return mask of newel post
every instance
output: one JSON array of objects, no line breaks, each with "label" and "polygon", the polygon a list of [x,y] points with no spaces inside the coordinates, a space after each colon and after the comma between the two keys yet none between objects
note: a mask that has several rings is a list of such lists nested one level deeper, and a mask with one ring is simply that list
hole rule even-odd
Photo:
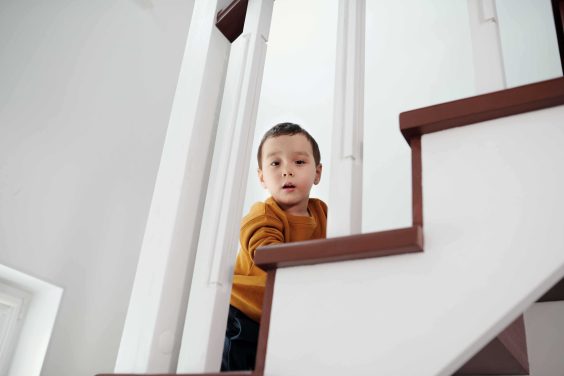
[{"label": "newel post", "polygon": [[233,42],[218,125],[218,130],[198,247],[177,372],[217,372],[220,367],[229,303],[232,273],[238,247],[239,232],[254,134],[273,5],[273,0],[249,0],[242,34]]}]

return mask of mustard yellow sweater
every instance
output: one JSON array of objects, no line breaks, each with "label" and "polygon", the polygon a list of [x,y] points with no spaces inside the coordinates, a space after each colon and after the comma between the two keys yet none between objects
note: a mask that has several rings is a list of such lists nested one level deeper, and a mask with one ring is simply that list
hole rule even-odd
[{"label": "mustard yellow sweater", "polygon": [[234,273],[230,304],[240,310],[253,320],[259,322],[262,309],[262,303],[266,279],[266,273],[254,264],[255,251],[259,247],[271,244],[292,242],[323,238],[326,236],[327,205],[319,199],[310,199],[308,205],[309,217],[291,215],[284,212],[273,199],[269,198],[264,202],[255,203],[248,214],[243,218],[241,223],[240,238],[241,248],[237,256]]}]

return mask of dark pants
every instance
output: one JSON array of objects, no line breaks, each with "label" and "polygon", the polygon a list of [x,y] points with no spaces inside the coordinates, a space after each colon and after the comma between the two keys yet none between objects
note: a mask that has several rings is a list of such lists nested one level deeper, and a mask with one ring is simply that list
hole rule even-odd
[{"label": "dark pants", "polygon": [[255,360],[256,356],[259,327],[258,323],[251,319],[235,307],[230,306],[224,344],[221,371],[253,370],[255,366]]}]

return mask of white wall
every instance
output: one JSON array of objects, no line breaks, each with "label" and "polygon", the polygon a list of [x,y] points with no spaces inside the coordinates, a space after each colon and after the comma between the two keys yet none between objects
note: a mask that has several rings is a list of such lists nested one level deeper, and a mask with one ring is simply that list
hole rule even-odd
[{"label": "white wall", "polygon": [[[469,16],[466,2],[445,0],[419,1],[415,0],[392,2],[367,0],[366,40],[365,139],[364,158],[363,233],[406,226],[411,223],[411,168],[410,149],[400,133],[398,118],[400,112],[476,95]],[[504,64],[508,86],[516,86],[547,79],[562,75],[551,10],[549,0],[496,0]]]},{"label": "white wall", "polygon": [[332,120],[333,112],[332,104],[334,87],[338,0],[310,0],[306,2],[299,0],[275,0],[257,117],[257,126],[252,151],[246,198],[244,208],[245,214],[254,202],[265,199],[268,195],[258,183],[256,154],[261,139],[266,131],[276,124],[282,122],[293,122],[301,125],[315,138],[320,148],[323,173],[320,184],[312,188],[311,196],[320,198],[327,202],[329,197],[328,177],[331,171],[330,161]]},{"label": "white wall", "polygon": [[0,9],[0,263],[60,286],[65,290],[44,366],[42,375],[88,375],[113,369],[170,110],[191,13],[192,1],[170,0],[157,3],[149,0],[121,1],[36,1],[4,0]]},{"label": "white wall", "polygon": [[501,44],[508,88],[545,80],[563,75],[560,60],[552,10],[550,0],[496,0],[496,5],[499,22]]},{"label": "white wall", "polygon": [[399,131],[399,112],[474,95],[474,77],[471,39],[467,5],[465,1],[436,0],[430,1],[409,0],[405,1],[367,1],[366,42],[365,126],[363,211],[363,233],[401,227],[411,226],[411,150]]}]

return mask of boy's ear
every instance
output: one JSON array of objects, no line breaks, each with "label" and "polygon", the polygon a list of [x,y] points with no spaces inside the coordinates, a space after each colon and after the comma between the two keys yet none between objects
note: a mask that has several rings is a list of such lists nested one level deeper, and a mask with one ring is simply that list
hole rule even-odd
[{"label": "boy's ear", "polygon": [[261,169],[259,168],[257,171],[258,177],[262,187],[265,189],[267,188],[265,182],[264,183],[263,173]]},{"label": "boy's ear", "polygon": [[322,172],[322,165],[320,162],[316,167],[316,172],[314,182],[315,185],[319,184],[321,178]]}]

